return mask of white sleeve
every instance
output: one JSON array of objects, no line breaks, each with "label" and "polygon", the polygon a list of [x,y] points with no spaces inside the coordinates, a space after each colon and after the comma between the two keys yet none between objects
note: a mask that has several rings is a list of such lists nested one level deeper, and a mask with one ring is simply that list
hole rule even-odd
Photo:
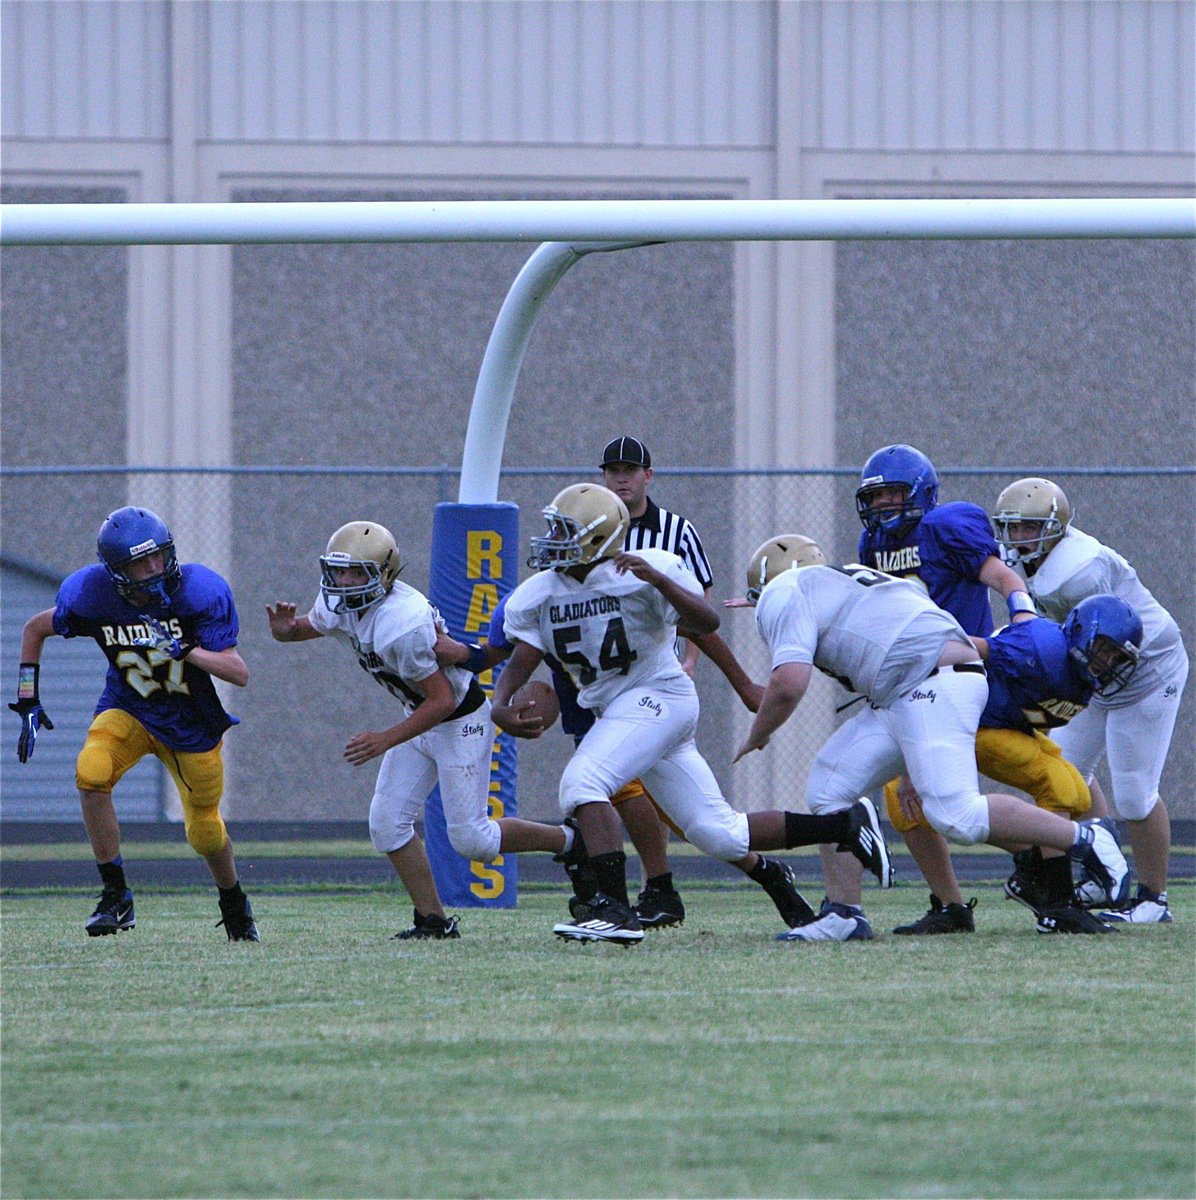
[{"label": "white sleeve", "polygon": [[756,627],[770,649],[772,669],[788,663],[813,664],[817,642],[817,625],[812,609],[800,589],[792,587],[765,589],[756,608]]},{"label": "white sleeve", "polygon": [[508,640],[525,642],[542,653],[548,653],[548,649],[545,645],[539,629],[539,607],[527,608],[513,605],[509,599],[504,614],[503,632]]},{"label": "white sleeve", "polygon": [[399,677],[407,682],[419,682],[436,673],[440,668],[435,655],[436,628],[433,620],[428,620],[405,632],[393,641],[375,647],[377,653],[394,668]]},{"label": "white sleeve", "polygon": [[316,599],[307,615],[307,619],[313,628],[322,634],[328,634],[332,628],[331,615],[321,592]]}]

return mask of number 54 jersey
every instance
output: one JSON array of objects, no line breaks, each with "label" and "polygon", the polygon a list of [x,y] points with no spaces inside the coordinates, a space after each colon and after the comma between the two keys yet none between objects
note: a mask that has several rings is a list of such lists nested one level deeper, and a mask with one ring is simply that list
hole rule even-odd
[{"label": "number 54 jersey", "polygon": [[[618,574],[611,560],[602,560],[581,582],[564,571],[543,571],[522,582],[507,598],[504,629],[507,639],[521,641],[558,660],[577,685],[580,705],[599,712],[625,690],[652,682],[689,681],[676,656],[674,646],[679,616],[659,589],[629,573]],[[677,555],[649,548],[635,554],[690,592],[702,596],[702,586]]]}]

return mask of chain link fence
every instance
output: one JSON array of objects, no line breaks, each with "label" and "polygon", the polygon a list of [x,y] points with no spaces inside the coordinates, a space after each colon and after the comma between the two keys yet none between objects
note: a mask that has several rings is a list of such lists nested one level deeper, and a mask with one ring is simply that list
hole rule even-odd
[{"label": "chain link fence", "polygon": [[[303,466],[175,469],[10,467],[0,470],[4,580],[4,655],[14,673],[28,601],[50,606],[58,580],[95,557],[95,532],[107,512],[127,502],[154,508],[170,523],[182,561],[204,561],[231,581],[242,621],[240,649],[252,672],[247,689],[226,689],[226,703],[243,721],[226,739],[227,813],[241,820],[363,820],[368,807],[374,773],[345,767],[340,752],[351,733],[394,723],[393,703],[332,643],[277,644],[269,636],[264,607],[282,599],[309,606],[319,588],[318,558],[331,531],[347,520],[367,518],[383,522],[397,535],[406,582],[427,591],[434,505],[457,498],[458,471],[450,466],[388,469]],[[1196,620],[1196,543],[1190,514],[1196,510],[1196,468],[1065,468],[1029,467],[940,469],[942,501],[971,500],[989,510],[1005,484],[1024,475],[1046,474],[1068,491],[1079,526],[1123,552],[1189,636]],[[694,521],[713,567],[715,604],[744,593],[746,565],[755,546],[778,532],[802,532],[820,540],[832,560],[854,560],[860,529],[853,502],[858,470],[739,470],[658,469],[650,490],[657,503]],[[798,713],[763,754],[729,765],[751,719],[713,664],[703,660],[697,678],[703,706],[698,741],[732,803],[742,811],[801,806],[808,762],[842,716],[835,709],[849,698],[830,680],[819,678]],[[46,647],[41,692],[57,728],[43,737],[70,744],[72,753],[18,767],[10,748],[0,756],[5,819],[77,820],[72,766],[103,677],[98,651],[85,658],[55,638]],[[501,476],[500,498],[520,505],[519,577],[524,578],[527,538],[541,529],[540,510],[564,485],[597,477],[592,466],[512,469]],[[530,817],[555,818],[558,776],[573,747],[570,739],[557,732],[520,750],[519,812]],[[1173,744],[1163,790],[1174,817],[1195,816],[1190,780],[1196,767],[1193,691],[1189,688]],[[750,675],[763,683],[769,667],[749,610],[726,610],[721,631]],[[168,787],[160,789],[167,816],[174,803]],[[15,582],[41,581],[32,593]],[[79,687],[78,672],[86,672],[90,687]],[[133,819],[161,815],[139,809]]]}]

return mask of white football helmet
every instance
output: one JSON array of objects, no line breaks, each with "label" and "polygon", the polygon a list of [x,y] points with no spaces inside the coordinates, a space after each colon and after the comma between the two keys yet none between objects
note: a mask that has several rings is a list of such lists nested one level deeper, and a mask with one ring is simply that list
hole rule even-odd
[{"label": "white football helmet", "polygon": [[[398,548],[393,536],[385,527],[373,522],[357,521],[345,524],[332,535],[320,560],[322,577],[321,592],[331,612],[363,611],[384,599],[401,569]],[[346,584],[339,581],[339,570],[354,567],[363,568],[369,579],[364,583]]]},{"label": "white football helmet", "polygon": [[772,538],[761,545],[753,554],[747,572],[747,600],[752,604],[757,603],[766,584],[782,572],[791,568],[827,564],[827,558],[819,545],[812,539],[800,534],[783,534]]},{"label": "white football helmet", "polygon": [[531,555],[528,560],[528,567],[559,570],[578,565],[585,565],[621,553],[630,519],[626,505],[614,492],[599,484],[581,483],[563,489],[543,511],[547,524],[546,534],[530,539]]},{"label": "white football helmet", "polygon": [[[1006,548],[1016,552],[1022,562],[1032,563],[1048,554],[1063,536],[1072,518],[1071,507],[1063,490],[1053,482],[1044,478],[1031,477],[1019,480],[1005,488],[998,497],[993,519],[998,538]],[[1013,526],[1032,526],[1015,530]]]}]

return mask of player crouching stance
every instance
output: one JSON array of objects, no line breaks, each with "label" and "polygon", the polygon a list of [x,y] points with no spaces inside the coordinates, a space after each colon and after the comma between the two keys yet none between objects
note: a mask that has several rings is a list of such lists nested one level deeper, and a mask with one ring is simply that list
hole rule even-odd
[{"label": "player crouching stance", "polygon": [[17,755],[23,764],[32,755],[39,727],[54,728],[39,701],[39,676],[42,647],[50,635],[93,637],[109,661],[106,683],[75,769],[84,822],[103,883],[103,895],[85,927],[88,936],[103,936],[135,928],[133,895],[126,882],[120,850],[120,831],[112,796],[115,785],[144,755],[154,754],[171,774],[180,795],[188,843],[204,858],[218,887],[223,926],[230,941],[260,941],[250,904],[240,886],[232,846],[219,810],[223,789],[222,737],[237,720],[224,711],[212,681],[214,677],[243,688],[248,680],[248,668],[235,648],[240,624],[228,583],[201,563],[178,564],[172,535],[161,518],[146,508],[124,507],[110,514],[99,531],[97,546],[100,563],[76,571],[60,585],[56,607],[31,616],[23,632],[18,700],[9,706],[23,719]]},{"label": "player crouching stance", "polygon": [[526,719],[511,699],[548,653],[564,666],[578,687],[580,705],[596,712],[596,720],[579,745],[560,779],[560,807],[581,829],[599,890],[573,921],[556,925],[553,932],[565,939],[629,944],[643,939],[642,925],[629,905],[621,824],[609,799],[632,779],[640,778],[660,808],[691,843],[708,855],[732,863],[763,887],[790,929],[815,917],[796,890],[790,868],[755,851],[839,842],[873,870],[883,887],[891,882],[891,865],[874,809],[866,802],[824,817],[775,811],[744,815],[731,809],[693,740],[699,712],[696,688],[674,654],[676,636],[712,634],[720,625],[697,580],[677,556],[661,550],[622,552],[629,515],[620,497],[598,484],[577,484],[562,490],[545,510],[546,535],[532,539],[530,565],[540,569],[507,597],[504,631],[515,647],[495,689],[494,716],[498,726],[517,736],[540,736],[539,720]]},{"label": "player crouching stance", "polygon": [[[1029,845],[1055,848],[1082,863],[1114,894],[1123,900],[1129,888],[1129,869],[1111,831],[1092,822],[1074,822],[1005,794],[981,795],[975,757],[976,733],[990,690],[977,650],[955,619],[935,605],[917,585],[858,565],[830,567],[814,542],[791,535],[770,540],[757,550],[748,569],[758,629],[771,654],[772,672],[753,725],[735,760],[763,747],[803,700],[815,666],[870,701],[861,712],[843,724],[819,751],[809,773],[807,799],[813,813],[845,810],[858,797],[905,770],[919,794],[925,819],[947,839],[964,844],[988,843],[1013,852]],[[792,930],[792,940],[849,940],[864,917],[841,897],[829,895],[816,937]]]},{"label": "player crouching stance", "polygon": [[374,848],[388,857],[414,904],[414,924],[396,935],[399,940],[459,938],[458,919],[445,914],[424,846],[415,831],[415,821],[433,787],[439,782],[449,842],[466,859],[491,863],[499,854],[541,850],[564,856],[585,853],[573,829],[512,818],[488,818],[490,763],[494,736],[489,703],[473,675],[463,668],[438,666],[434,649],[444,621],[422,593],[397,580],[401,558],[390,530],[374,522],[360,521],[345,524],[333,534],[321,559],[321,591],[307,616],[296,617],[296,605],[284,601],[266,609],[273,638],[288,643],[329,636],[349,647],[360,665],[402,705],[404,717],[389,729],[357,733],[345,745],[344,758],[356,767],[382,755],[368,820]]}]

